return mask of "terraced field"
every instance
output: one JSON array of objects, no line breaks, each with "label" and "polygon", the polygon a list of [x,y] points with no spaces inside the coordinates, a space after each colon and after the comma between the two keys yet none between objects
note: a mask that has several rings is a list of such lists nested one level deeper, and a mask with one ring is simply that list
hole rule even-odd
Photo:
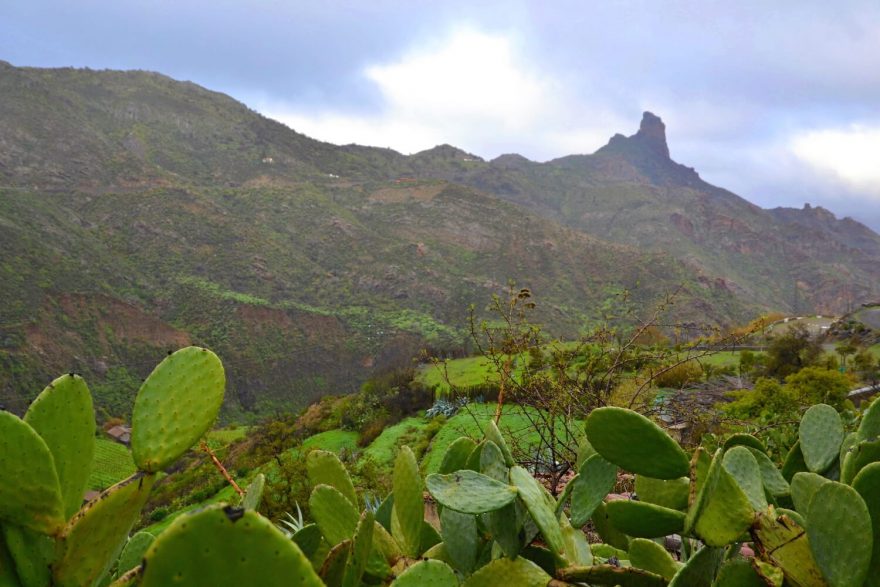
[{"label": "terraced field", "polygon": [[93,468],[89,480],[89,489],[100,491],[126,478],[134,473],[136,469],[129,449],[124,445],[104,439],[98,438],[96,441]]}]

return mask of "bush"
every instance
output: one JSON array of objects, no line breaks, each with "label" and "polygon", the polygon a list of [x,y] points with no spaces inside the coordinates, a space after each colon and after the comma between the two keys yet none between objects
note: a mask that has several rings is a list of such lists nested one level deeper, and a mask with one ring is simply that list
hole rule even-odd
[{"label": "bush", "polygon": [[666,371],[656,376],[654,380],[658,387],[680,389],[689,384],[700,381],[703,375],[703,370],[700,364],[694,361],[688,361],[674,366]]}]

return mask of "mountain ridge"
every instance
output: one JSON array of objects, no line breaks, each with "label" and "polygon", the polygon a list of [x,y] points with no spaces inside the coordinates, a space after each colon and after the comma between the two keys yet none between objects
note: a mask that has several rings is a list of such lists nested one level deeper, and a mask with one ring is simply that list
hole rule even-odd
[{"label": "mountain ridge", "polygon": [[[0,268],[0,403],[17,406],[59,372],[78,370],[98,382],[98,403],[111,414],[123,414],[144,369],[181,339],[215,348],[229,365],[230,392],[224,416],[236,420],[304,404],[323,394],[350,391],[374,371],[407,363],[420,347],[451,348],[462,344],[468,304],[480,308],[511,279],[533,289],[539,301],[539,317],[553,332],[568,336],[599,318],[599,310],[629,289],[633,302],[647,309],[670,290],[683,289],[670,319],[732,324],[769,309],[830,311],[876,293],[875,235],[816,213],[806,220],[799,211],[767,212],[724,190],[703,182],[693,170],[670,160],[660,117],[647,117],[634,136],[612,139],[613,148],[538,164],[513,153],[488,161],[447,144],[407,156],[389,149],[324,143],[293,131],[223,94],[153,73],[0,67],[0,244],[7,255]],[[849,285],[850,301],[833,296],[842,282]],[[738,254],[749,261],[744,270],[734,267]],[[130,328],[113,318],[114,313],[129,316]]]}]

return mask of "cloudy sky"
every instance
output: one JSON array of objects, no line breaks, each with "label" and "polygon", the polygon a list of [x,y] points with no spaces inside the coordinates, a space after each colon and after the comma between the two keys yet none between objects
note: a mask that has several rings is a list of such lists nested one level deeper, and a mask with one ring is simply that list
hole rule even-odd
[{"label": "cloudy sky", "polygon": [[155,70],[222,91],[308,135],[336,143],[357,143],[391,147],[407,154],[447,142],[486,158],[515,151],[539,162],[572,153],[592,153],[615,133],[633,134],[644,109],[664,118],[673,158],[697,169],[704,178],[766,207],[820,205],[880,228],[880,1],[629,1],[515,2],[376,0],[357,2],[286,0],[1,0],[0,5],[0,58],[21,65]]}]

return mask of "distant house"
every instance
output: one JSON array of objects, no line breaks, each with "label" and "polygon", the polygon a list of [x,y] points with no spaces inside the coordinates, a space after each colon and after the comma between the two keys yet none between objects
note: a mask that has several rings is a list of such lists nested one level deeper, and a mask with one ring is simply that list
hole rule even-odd
[{"label": "distant house", "polygon": [[131,428],[126,426],[118,425],[109,429],[107,433],[109,436],[118,442],[127,446],[130,444],[131,432]]},{"label": "distant house", "polygon": [[93,501],[100,496],[100,492],[94,490],[90,490],[85,493],[83,498],[83,502],[86,503]]}]

